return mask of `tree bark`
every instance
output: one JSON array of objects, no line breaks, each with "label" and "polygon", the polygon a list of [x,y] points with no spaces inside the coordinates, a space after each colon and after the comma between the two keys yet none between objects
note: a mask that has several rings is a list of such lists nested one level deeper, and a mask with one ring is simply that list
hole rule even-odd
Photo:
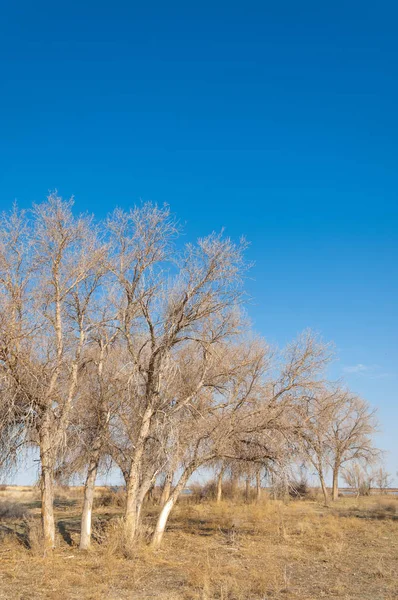
[{"label": "tree bark", "polygon": [[217,480],[216,499],[216,503],[220,503],[222,499],[222,487],[224,471],[224,467],[222,467],[218,475]]},{"label": "tree bark", "polygon": [[159,504],[162,508],[169,498],[171,491],[172,484],[174,473],[175,472],[169,471],[168,471],[165,478],[159,503]]},{"label": "tree bark", "polygon": [[144,502],[150,491],[153,484],[154,479],[156,478],[156,474],[150,476],[146,476],[142,482],[139,488],[137,496],[136,511],[136,531],[138,532],[140,528],[141,521],[142,507]]},{"label": "tree bark", "polygon": [[51,549],[55,547],[55,526],[53,505],[54,499],[54,479],[53,481],[54,469],[51,448],[51,439],[48,430],[48,424],[43,426],[40,438],[40,449],[41,471],[40,483],[41,491],[41,516],[44,541],[44,545],[45,549]]},{"label": "tree bark", "polygon": [[138,487],[139,489],[138,481],[139,471],[136,465],[130,472],[127,484],[126,504],[125,515],[125,530],[127,539],[131,541],[135,538],[137,530],[137,515],[138,493]]},{"label": "tree bark", "polygon": [[322,471],[320,474],[319,472],[319,477],[324,498],[325,503],[326,507],[329,503],[329,497],[327,489],[323,475]]},{"label": "tree bark", "polygon": [[332,496],[332,500],[335,501],[338,499],[338,492],[339,494],[338,486],[338,482],[339,468],[338,464],[335,464],[333,471],[333,479]]},{"label": "tree bark", "polygon": [[149,432],[152,413],[151,409],[147,408],[143,417],[139,436],[129,472],[127,484],[126,506],[125,513],[125,531],[127,540],[133,541],[137,533],[138,527],[138,519],[137,510],[139,498],[140,477],[146,440]]},{"label": "tree bark", "polygon": [[80,544],[79,546],[81,550],[85,550],[89,549],[91,542],[92,520],[92,511],[95,488],[95,484],[99,461],[99,455],[90,460],[84,491],[84,499],[81,522],[81,531]]}]

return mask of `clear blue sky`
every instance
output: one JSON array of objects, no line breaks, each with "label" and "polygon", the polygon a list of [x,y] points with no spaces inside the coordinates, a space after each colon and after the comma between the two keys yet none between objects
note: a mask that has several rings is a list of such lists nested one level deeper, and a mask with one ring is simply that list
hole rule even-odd
[{"label": "clear blue sky", "polygon": [[397,6],[395,2],[220,2],[34,2],[0,3],[0,205],[7,209],[16,197],[22,207],[44,198],[48,190],[56,189],[64,196],[75,195],[77,209],[95,211],[100,218],[116,204],[127,207],[142,199],[168,203],[186,224],[187,240],[222,227],[234,238],[244,233],[251,242],[250,257],[256,261],[249,287],[254,300],[249,310],[257,330],[272,342],[285,343],[305,327],[312,327],[336,343],[340,359],[332,368],[333,376],[345,376],[349,385],[378,407],[383,430],[378,443],[391,452],[386,461],[392,474],[398,470],[397,316],[398,202],[398,75]]}]

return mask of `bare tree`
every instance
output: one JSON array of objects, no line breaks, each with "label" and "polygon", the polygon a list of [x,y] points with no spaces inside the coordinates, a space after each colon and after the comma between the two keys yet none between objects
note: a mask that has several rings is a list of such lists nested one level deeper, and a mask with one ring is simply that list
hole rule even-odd
[{"label": "bare tree", "polygon": [[[2,361],[4,373],[12,384],[15,397],[19,399],[20,421],[24,423],[31,442],[38,444],[40,449],[42,513],[43,530],[46,547],[54,547],[55,531],[53,509],[53,488],[54,470],[65,441],[66,431],[77,393],[80,367],[91,322],[90,315],[91,303],[102,276],[101,268],[103,251],[99,245],[92,221],[89,217],[72,217],[72,201],[65,202],[53,193],[44,204],[34,205],[31,221],[24,212],[17,217],[15,210],[12,216],[3,218],[1,273],[2,294],[7,300],[13,319],[3,330]],[[10,224],[17,219],[22,236],[11,241]]]},{"label": "bare tree", "polygon": [[255,479],[257,500],[261,493],[261,473],[265,470],[287,483],[292,456],[303,455],[318,473],[326,501],[325,473],[328,466],[333,468],[333,497],[337,496],[339,469],[354,461],[370,462],[377,454],[371,442],[376,424],[374,414],[362,399],[324,381],[324,372],[332,349],[311,332],[304,332],[280,354],[249,334],[250,327],[240,308],[244,300],[243,280],[247,267],[244,259],[245,241],[236,244],[222,234],[212,234],[194,244],[176,245],[180,228],[167,207],[145,204],[127,212],[117,210],[98,228],[89,216],[74,217],[71,204],[54,195],[28,213],[15,209],[1,218],[0,237],[0,467],[14,464],[20,448],[30,445],[39,446],[43,528],[46,547],[54,547],[55,531],[53,508],[54,478],[86,473],[80,548],[85,549],[90,546],[92,506],[98,469],[113,460],[120,468],[126,481],[125,538],[133,540],[139,529],[143,503],[155,482],[164,478],[164,486],[152,545],[159,546],[171,511],[192,473],[206,463],[220,466],[217,484],[217,501],[221,500],[223,472],[246,476],[246,498]]},{"label": "bare tree", "polygon": [[[148,441],[156,438],[153,433],[160,421],[157,417],[160,413],[164,421],[170,411],[176,411],[175,399],[164,392],[175,370],[173,355],[177,347],[190,342],[196,344],[201,359],[203,371],[195,385],[202,387],[209,357],[209,347],[230,335],[236,326],[233,309],[241,297],[240,280],[244,266],[241,246],[235,246],[230,240],[214,235],[199,241],[196,246],[188,245],[180,255],[175,252],[171,261],[171,242],[177,230],[168,210],[146,205],[128,214],[117,212],[109,223],[114,251],[111,263],[122,307],[118,315],[118,327],[124,338],[129,357],[125,372],[129,375],[130,400],[123,417],[125,438],[130,438],[130,454],[119,452],[119,461],[125,463],[122,469],[126,474],[127,496],[125,519],[127,537],[133,539],[137,530],[137,506],[142,478],[142,468]],[[177,270],[176,276],[171,274],[170,269]],[[189,396],[180,402],[189,402]],[[134,415],[134,422],[127,416]]]},{"label": "bare tree", "polygon": [[117,345],[113,345],[116,338],[116,332],[109,336],[108,328],[101,328],[93,337],[94,346],[87,358],[87,366],[79,401],[78,422],[73,424],[79,435],[78,446],[79,458],[88,464],[84,490],[84,499],[82,512],[81,527],[80,549],[88,549],[91,542],[91,524],[95,485],[100,462],[109,451],[110,438],[109,431],[109,424],[113,416],[117,413],[119,398],[124,377],[120,377],[119,370],[121,366]]},{"label": "bare tree", "polygon": [[23,357],[29,353],[29,335],[32,331],[31,322],[33,303],[30,292],[33,266],[30,257],[32,238],[26,211],[20,211],[15,204],[9,213],[2,213],[0,224],[0,364],[1,384],[0,407],[0,433],[1,437],[0,452],[0,466],[3,468],[15,466],[18,449],[29,442],[28,432],[33,418],[30,409],[30,397],[25,392],[19,366]]},{"label": "bare tree", "polygon": [[392,478],[390,474],[386,470],[382,465],[374,470],[373,475],[373,479],[375,483],[379,490],[382,494],[387,493],[388,489],[392,484]]},{"label": "bare tree", "polygon": [[332,425],[339,407],[341,397],[339,388],[322,386],[303,397],[302,402],[298,407],[298,422],[297,426],[298,438],[298,452],[302,452],[304,459],[317,473],[326,505],[330,502],[325,478],[329,467],[331,450],[330,445],[330,434]]},{"label": "bare tree", "polygon": [[343,479],[351,489],[355,491],[357,497],[362,496],[367,496],[370,494],[373,483],[373,473],[369,471],[367,465],[362,464],[358,461],[351,461],[342,471]]},{"label": "bare tree", "polygon": [[258,390],[256,386],[262,372],[264,353],[255,343],[247,348],[241,345],[234,348],[224,348],[224,355],[208,378],[204,386],[197,390],[175,415],[178,419],[178,441],[176,440],[175,453],[179,452],[180,466],[180,475],[168,499],[160,511],[153,538],[152,545],[156,548],[160,545],[169,515],[189,478],[199,467],[223,456],[223,452],[234,453],[232,439],[236,430],[236,413],[249,399]]},{"label": "bare tree", "polygon": [[363,399],[346,390],[341,392],[339,400],[330,429],[330,441],[331,461],[333,476],[332,500],[336,500],[338,496],[338,480],[340,468],[350,461],[359,461],[371,463],[379,457],[380,453],[374,446],[372,437],[377,429],[377,423],[375,413]]},{"label": "bare tree", "polygon": [[[152,542],[155,549],[160,545],[170,512],[192,473],[202,465],[220,459],[250,465],[276,463],[283,469],[288,460],[295,429],[291,421],[291,410],[298,397],[317,383],[316,377],[323,367],[327,354],[324,345],[317,343],[314,337],[306,333],[286,350],[283,364],[278,366],[279,374],[272,367],[272,354],[269,349],[255,343],[249,346],[249,354],[240,346],[237,363],[240,367],[218,385],[206,386],[197,392],[186,406],[185,419],[179,426],[181,459],[180,476],[168,500],[160,511]],[[241,361],[245,353],[252,360]],[[229,355],[228,364],[233,364],[233,355]]]}]

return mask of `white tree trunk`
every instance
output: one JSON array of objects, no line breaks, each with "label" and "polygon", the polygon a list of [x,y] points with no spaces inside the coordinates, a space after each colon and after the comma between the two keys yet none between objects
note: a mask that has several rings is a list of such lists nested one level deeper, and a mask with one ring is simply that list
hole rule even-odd
[{"label": "white tree trunk", "polygon": [[196,468],[196,465],[191,465],[185,469],[167,501],[161,509],[151,543],[153,548],[158,549],[160,546],[167,523],[170,513],[176,502],[181,492],[185,486],[189,478]]},{"label": "white tree trunk", "polygon": [[177,498],[174,499],[172,494],[162,508],[158,519],[152,541],[152,545],[155,549],[159,548],[161,543],[166,526],[170,513],[175,503]]},{"label": "white tree trunk", "polygon": [[95,488],[95,483],[97,474],[99,458],[97,457],[90,460],[84,491],[84,499],[81,522],[81,531],[80,544],[79,546],[81,550],[85,550],[89,549],[91,542],[92,520],[92,511]]}]

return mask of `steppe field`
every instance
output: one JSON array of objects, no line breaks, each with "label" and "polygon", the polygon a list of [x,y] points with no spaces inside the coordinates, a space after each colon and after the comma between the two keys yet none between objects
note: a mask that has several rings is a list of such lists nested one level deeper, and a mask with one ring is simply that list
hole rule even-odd
[{"label": "steppe field", "polygon": [[38,489],[3,486],[0,496],[0,598],[6,600],[124,600],[158,598],[162,600],[211,600],[290,599],[311,600],[340,598],[346,600],[394,600],[398,598],[398,498],[388,495],[363,498],[341,498],[328,509],[317,499],[281,501],[269,499],[266,495],[260,503],[200,501],[198,497],[182,498],[171,517],[161,550],[154,552],[146,543],[154,523],[155,507],[147,503],[142,538],[134,547],[125,547],[122,542],[120,522],[123,500],[120,493],[99,489],[96,498],[94,543],[90,552],[79,552],[77,547],[82,493],[80,489],[62,489],[57,493],[56,510],[58,534],[57,549],[44,557],[40,536],[40,506]]}]

